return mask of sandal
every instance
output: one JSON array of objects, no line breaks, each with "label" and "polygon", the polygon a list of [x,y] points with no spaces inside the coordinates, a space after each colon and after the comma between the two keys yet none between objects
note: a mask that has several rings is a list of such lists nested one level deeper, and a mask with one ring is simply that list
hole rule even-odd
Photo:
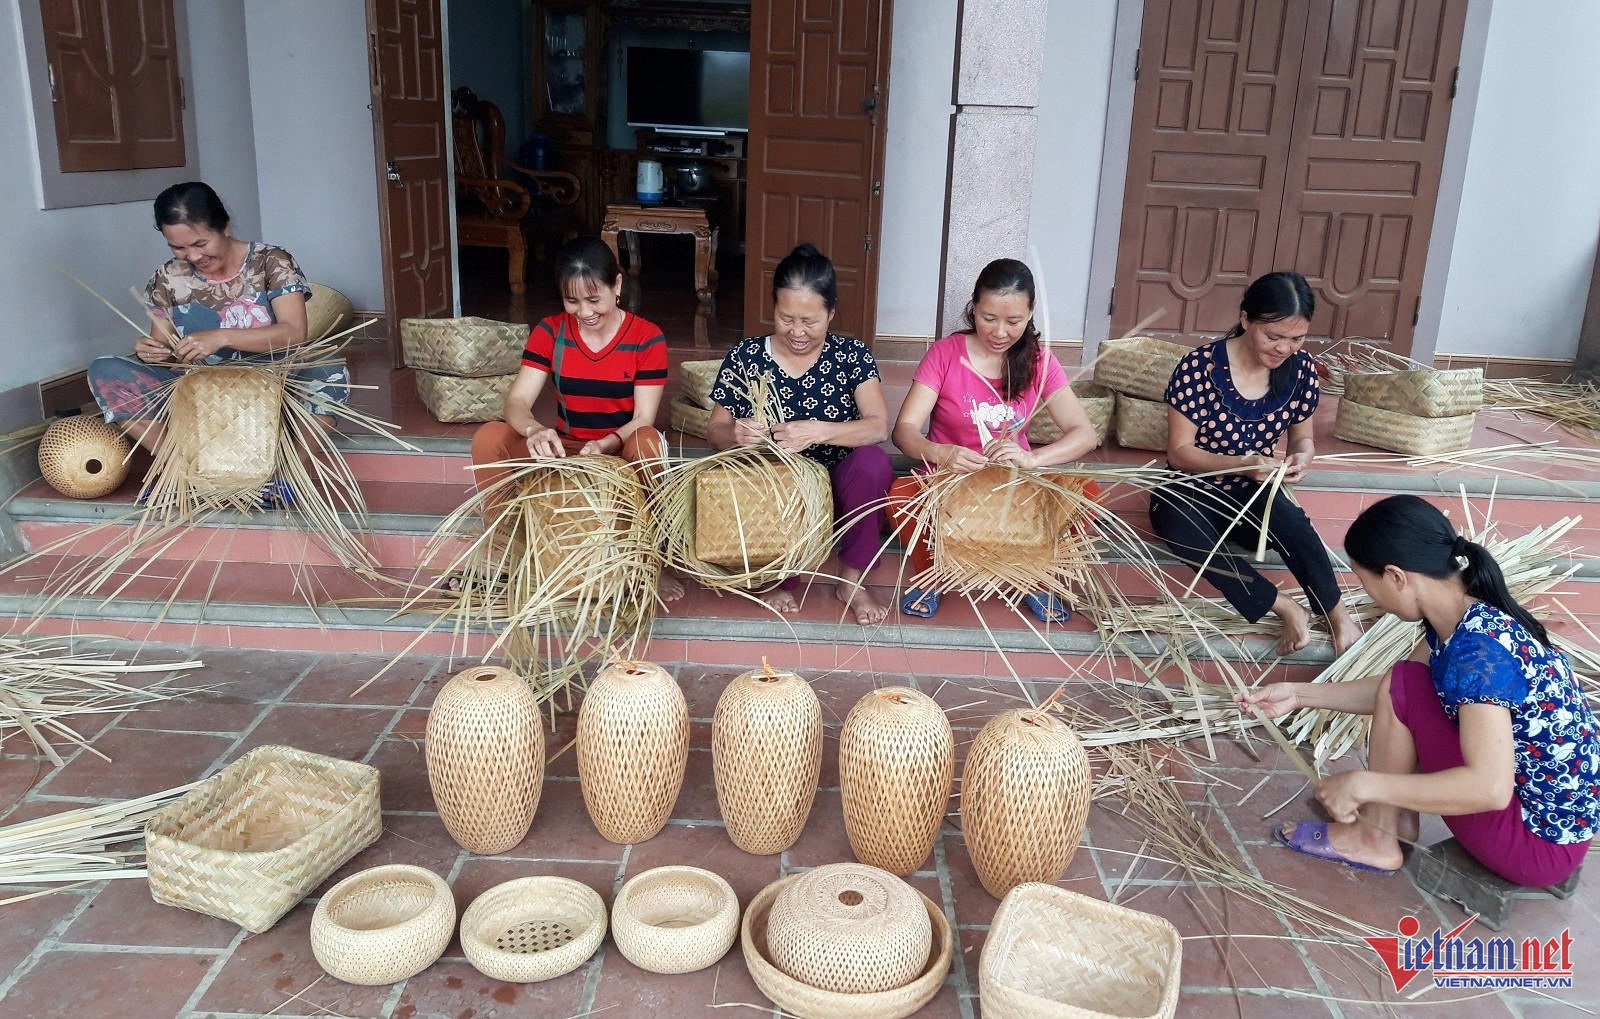
[{"label": "sandal", "polygon": [[265,483],[257,499],[257,505],[262,508],[282,508],[286,509],[292,506],[294,502],[294,491],[289,483],[279,478],[272,478]]},{"label": "sandal", "polygon": [[1322,861],[1340,864],[1356,870],[1384,875],[1393,875],[1397,869],[1380,868],[1349,859],[1333,848],[1328,837],[1329,823],[1317,821],[1303,821],[1295,823],[1293,831],[1285,836],[1282,825],[1274,828],[1273,833],[1275,840],[1296,852]]},{"label": "sandal", "polygon": [[1022,602],[1041,623],[1062,623],[1071,619],[1071,610],[1054,595],[1042,591],[1023,596]]},{"label": "sandal", "polygon": [[938,609],[940,602],[940,595],[938,591],[915,588],[910,588],[903,597],[900,604],[900,610],[904,614],[920,618],[931,618]]}]

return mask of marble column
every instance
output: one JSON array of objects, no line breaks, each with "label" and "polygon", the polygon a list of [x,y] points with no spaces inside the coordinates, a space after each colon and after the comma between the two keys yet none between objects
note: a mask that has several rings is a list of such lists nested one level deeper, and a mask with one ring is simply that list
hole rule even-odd
[{"label": "marble column", "polygon": [[957,62],[939,307],[942,335],[960,327],[976,276],[989,261],[1002,257],[1026,258],[1033,189],[1036,118],[1042,67],[1047,0],[961,0],[957,33]]}]

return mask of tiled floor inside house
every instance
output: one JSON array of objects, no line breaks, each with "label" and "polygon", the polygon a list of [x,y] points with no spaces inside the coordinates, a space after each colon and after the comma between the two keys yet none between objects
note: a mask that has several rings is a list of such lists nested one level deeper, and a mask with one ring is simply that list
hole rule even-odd
[{"label": "tiled floor inside house", "polygon": [[[405,658],[362,692],[351,693],[389,660],[374,656],[110,645],[153,662],[200,657],[206,668],[190,681],[213,689],[139,711],[92,719],[82,730],[110,761],[79,749],[57,770],[35,757],[14,731],[0,754],[0,806],[7,824],[90,803],[150,793],[206,776],[251,748],[273,742],[370,763],[381,769],[384,834],[269,931],[252,937],[228,922],[155,904],[138,878],[91,884],[0,907],[0,1015],[20,1017],[323,1016],[477,1019],[775,1014],[748,975],[737,944],[715,967],[682,976],[656,976],[629,965],[609,941],[585,967],[545,984],[501,985],[472,969],[453,940],[441,961],[400,985],[358,988],[324,976],[309,951],[308,931],[316,897],[337,880],[366,866],[404,862],[430,868],[450,881],[460,910],[495,883],[521,876],[559,873],[590,884],[609,904],[624,879],[654,866],[687,862],[723,874],[744,902],[780,875],[852,858],[843,827],[837,772],[837,736],[850,705],[874,686],[910,683],[936,696],[956,728],[958,763],[979,726],[1018,700],[1016,684],[998,679],[854,673],[807,674],[821,698],[826,730],[821,788],[800,842],[780,856],[752,857],[734,847],[722,828],[713,784],[709,729],[715,701],[733,669],[669,663],[684,690],[694,722],[687,777],[667,829],[644,844],[617,847],[601,838],[587,817],[575,775],[574,713],[556,716],[542,801],[528,837],[512,851],[496,857],[473,857],[452,841],[433,809],[422,744],[427,709],[442,683],[465,663],[418,656]],[[1600,1012],[1600,875],[1591,867],[1571,901],[1533,895],[1517,903],[1508,935],[1548,939],[1570,929],[1576,982],[1563,1001],[1519,992],[1439,991],[1397,996],[1370,951],[1292,934],[1277,915],[1218,888],[1195,886],[1141,854],[1142,837],[1102,798],[1092,809],[1084,842],[1061,883],[1068,888],[1169,917],[1184,935],[1180,1016],[1538,1016]],[[1406,877],[1364,875],[1297,857],[1268,841],[1269,825],[1307,812],[1301,777],[1271,744],[1218,741],[1216,762],[1174,772],[1208,831],[1257,873],[1319,904],[1388,932],[1407,913],[1448,930],[1464,918],[1458,907],[1422,897]],[[931,856],[910,882],[940,904],[959,932],[953,969],[924,1016],[978,1016],[978,958],[997,902],[978,883],[960,831],[956,798]],[[1104,704],[1104,688],[1077,684],[1068,693],[1086,704]]]}]

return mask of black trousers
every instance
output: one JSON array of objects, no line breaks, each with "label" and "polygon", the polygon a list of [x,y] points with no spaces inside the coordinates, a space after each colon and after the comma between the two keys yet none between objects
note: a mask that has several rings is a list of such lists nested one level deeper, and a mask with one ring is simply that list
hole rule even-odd
[{"label": "black trousers", "polygon": [[[1259,483],[1241,478],[1234,489],[1224,492],[1204,479],[1174,482],[1152,492],[1150,512],[1153,529],[1166,546],[1182,561],[1196,571],[1211,557],[1202,575],[1245,619],[1253,623],[1269,612],[1279,593],[1275,585],[1259,573],[1247,558],[1222,544],[1229,537],[1254,550],[1259,539],[1266,502]],[[1339,603],[1340,592],[1325,546],[1304,511],[1280,488],[1274,495],[1268,520],[1268,546],[1277,553],[1302,587],[1313,611],[1324,616]],[[1252,496],[1256,496],[1234,526],[1229,526]]]}]

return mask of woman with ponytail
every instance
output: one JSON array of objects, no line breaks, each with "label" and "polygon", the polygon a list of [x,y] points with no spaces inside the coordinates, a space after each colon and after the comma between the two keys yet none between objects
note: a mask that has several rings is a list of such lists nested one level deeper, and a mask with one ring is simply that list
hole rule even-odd
[{"label": "woman with ponytail", "polygon": [[1364,870],[1391,872],[1402,864],[1401,839],[1415,839],[1418,811],[1440,814],[1461,845],[1487,868],[1512,882],[1536,888],[1562,882],[1579,868],[1600,819],[1600,732],[1564,655],[1550,644],[1547,631],[1507,590],[1499,565],[1483,547],[1457,534],[1442,512],[1416,496],[1394,496],[1367,508],[1350,527],[1344,544],[1356,576],[1378,606],[1404,620],[1423,622],[1424,641],[1386,676],[1332,684],[1273,684],[1235,698],[1241,707],[1274,719],[1297,708],[1321,708],[1373,715],[1367,769],[1336,774],[1317,782],[1316,794],[1336,823],[1300,822],[1283,826],[1274,836],[1297,852]]}]

